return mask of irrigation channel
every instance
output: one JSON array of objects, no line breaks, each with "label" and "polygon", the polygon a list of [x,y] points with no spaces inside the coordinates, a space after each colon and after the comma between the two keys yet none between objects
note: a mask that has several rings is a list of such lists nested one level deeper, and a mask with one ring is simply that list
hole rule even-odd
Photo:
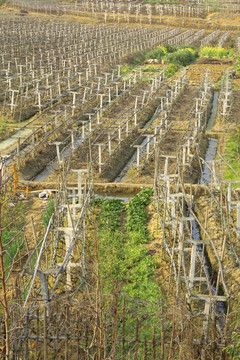
[{"label": "irrigation channel", "polygon": [[[205,155],[201,175],[198,181],[198,184],[209,184],[211,180],[211,169],[210,164],[215,158],[217,152],[218,140],[214,138],[208,137],[208,146]],[[205,254],[205,245],[199,244],[197,247],[197,255],[204,268],[208,284],[210,290],[212,295],[216,295],[216,287],[213,285],[216,279],[215,280],[211,271],[211,264],[207,258]],[[216,323],[218,330],[222,338],[224,331],[225,319],[224,315],[226,311],[225,303],[222,301],[216,301],[212,309],[217,319]],[[219,92],[214,92],[212,107],[211,111],[210,116],[206,125],[206,130],[210,132],[214,124],[215,117],[217,113],[217,103]],[[191,224],[192,228],[192,236],[193,240],[200,241],[202,240],[200,230],[197,221],[193,220]],[[194,212],[194,201],[191,205],[191,200],[187,205],[187,217],[191,217]],[[203,323],[203,336],[207,328],[207,325]],[[206,303],[205,305],[205,312],[206,310]]]}]

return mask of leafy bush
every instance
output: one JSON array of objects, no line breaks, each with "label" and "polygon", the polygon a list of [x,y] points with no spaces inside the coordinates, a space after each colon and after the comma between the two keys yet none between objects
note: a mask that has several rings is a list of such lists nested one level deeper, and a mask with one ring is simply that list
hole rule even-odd
[{"label": "leafy bush", "polygon": [[165,48],[167,53],[171,53],[175,52],[179,49],[178,46],[174,45],[165,44],[164,47]]},{"label": "leafy bush", "polygon": [[163,47],[157,47],[159,48],[153,49],[149,51],[145,54],[145,59],[153,59],[160,60],[164,58],[167,53],[166,49]]},{"label": "leafy bush", "polygon": [[189,49],[180,49],[176,52],[172,53],[168,55],[167,60],[170,63],[176,64],[177,65],[186,66],[192,63],[197,57],[197,51],[193,51]]}]

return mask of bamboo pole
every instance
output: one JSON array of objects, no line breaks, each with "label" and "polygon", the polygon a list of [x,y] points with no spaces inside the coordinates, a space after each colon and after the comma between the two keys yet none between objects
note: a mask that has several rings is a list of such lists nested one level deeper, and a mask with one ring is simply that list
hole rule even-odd
[{"label": "bamboo pole", "polygon": [[45,306],[44,307],[44,315],[43,313],[44,317],[44,360],[48,360],[47,342],[47,335],[48,337],[47,328],[47,310]]},{"label": "bamboo pole", "polygon": [[4,324],[5,328],[4,331],[5,343],[3,347],[2,354],[7,360],[9,357],[9,322],[9,317],[7,301],[7,296],[5,280],[5,275],[3,258],[4,254],[3,252],[2,237],[2,223],[1,219],[2,209],[2,205],[0,202],[0,261],[1,277],[2,295],[1,295],[3,307],[4,315]]},{"label": "bamboo pole", "polygon": [[135,349],[134,360],[138,360],[138,356],[139,344],[139,321],[137,316],[136,321],[136,328],[135,343]]},{"label": "bamboo pole", "polygon": [[123,299],[123,306],[122,311],[123,309],[122,322],[122,357],[124,360],[125,356],[125,296]]}]

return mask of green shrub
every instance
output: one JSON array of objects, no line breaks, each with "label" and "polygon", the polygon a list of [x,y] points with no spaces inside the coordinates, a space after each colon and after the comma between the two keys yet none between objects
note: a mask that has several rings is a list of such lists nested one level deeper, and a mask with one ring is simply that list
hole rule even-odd
[{"label": "green shrub", "polygon": [[164,47],[165,48],[167,53],[171,53],[176,52],[179,48],[179,47],[175,45],[176,46],[173,45],[165,44]]},{"label": "green shrub", "polygon": [[157,47],[159,48],[153,49],[149,51],[145,54],[145,59],[153,59],[160,60],[164,58],[167,53],[166,49],[163,47]]},{"label": "green shrub", "polygon": [[185,66],[190,65],[197,57],[197,51],[192,51],[189,49],[180,49],[176,52],[172,53],[168,55],[167,60],[170,63],[172,63],[176,65]]}]

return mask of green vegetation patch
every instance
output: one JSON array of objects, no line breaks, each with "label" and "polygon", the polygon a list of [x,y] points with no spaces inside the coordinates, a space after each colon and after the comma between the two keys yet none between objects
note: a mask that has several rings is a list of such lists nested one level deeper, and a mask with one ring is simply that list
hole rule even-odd
[{"label": "green vegetation patch", "polygon": [[234,316],[234,320],[232,321],[231,326],[234,330],[231,336],[231,340],[232,344],[228,345],[225,349],[229,355],[230,359],[237,360],[240,358],[240,301],[238,301],[238,306],[236,310],[233,315]]},{"label": "green vegetation patch", "polygon": [[[240,163],[239,159],[240,155],[240,127],[238,127],[235,132],[230,134],[227,140],[226,144],[225,157],[229,163],[236,172],[240,174]],[[232,169],[228,167],[225,172],[225,178],[229,181],[238,181],[239,177],[236,175]]]},{"label": "green vegetation patch", "polygon": [[[237,72],[240,72],[240,53],[238,53],[235,64],[234,65],[234,70],[235,68]],[[234,85],[236,85],[235,83]]]},{"label": "green vegetation patch", "polygon": [[216,47],[208,46],[200,49],[199,53],[200,57],[219,58],[231,58],[231,59],[235,57],[233,48],[227,48],[227,49],[220,47]]},{"label": "green vegetation patch", "polygon": [[[153,258],[148,252],[147,244],[149,241],[149,235],[147,227],[147,217],[146,206],[150,203],[152,194],[152,189],[145,188],[130,201],[126,206],[118,199],[98,199],[93,202],[97,208],[97,221],[99,241],[98,248],[99,267],[101,282],[103,289],[104,296],[111,295],[112,291],[118,283],[119,292],[118,301],[118,310],[121,315],[124,300],[128,309],[125,324],[126,333],[130,336],[135,333],[136,321],[136,317],[140,320],[139,327],[139,335],[143,340],[145,336],[150,340],[152,335],[153,327],[155,328],[156,336],[160,336],[160,323],[158,315],[159,311],[159,302],[162,297],[159,287],[155,279],[156,266]],[[118,323],[120,332],[122,324]]]},{"label": "green vegetation patch", "polygon": [[121,68],[121,75],[124,75],[128,73],[133,70],[134,66],[133,65],[129,65],[127,64],[122,67]]},{"label": "green vegetation patch", "polygon": [[196,49],[188,48],[181,48],[176,51],[171,53],[167,56],[167,61],[168,63],[182,66],[186,67],[196,60],[198,56],[198,52]]},{"label": "green vegetation patch", "polygon": [[7,203],[4,205],[2,217],[3,219],[2,241],[4,252],[4,268],[6,271],[6,276],[8,275],[9,269],[14,261],[16,261],[21,251],[24,247],[24,236],[25,214],[29,207],[30,202],[17,202],[17,204],[9,204]]},{"label": "green vegetation patch", "polygon": [[[140,52],[136,54],[129,57],[128,60],[130,64],[135,65],[140,65],[147,61],[147,60],[152,59],[156,60],[160,63],[164,62],[165,64],[169,64],[169,69],[167,73],[169,77],[174,75],[179,69],[179,67],[184,66],[184,67],[189,65],[197,59],[198,55],[198,49],[193,47],[179,46],[171,46],[167,44],[166,45],[158,47],[149,51],[145,53]],[[143,71],[152,71],[152,72],[156,71],[156,67],[151,65],[144,68],[143,67]]]},{"label": "green vegetation patch", "polygon": [[8,121],[7,118],[1,115],[0,116],[0,137],[1,137],[6,133]]},{"label": "green vegetation patch", "polygon": [[42,215],[42,218],[44,226],[47,227],[51,217],[55,210],[55,206],[54,201],[53,199],[49,199],[47,203],[46,209]]}]

